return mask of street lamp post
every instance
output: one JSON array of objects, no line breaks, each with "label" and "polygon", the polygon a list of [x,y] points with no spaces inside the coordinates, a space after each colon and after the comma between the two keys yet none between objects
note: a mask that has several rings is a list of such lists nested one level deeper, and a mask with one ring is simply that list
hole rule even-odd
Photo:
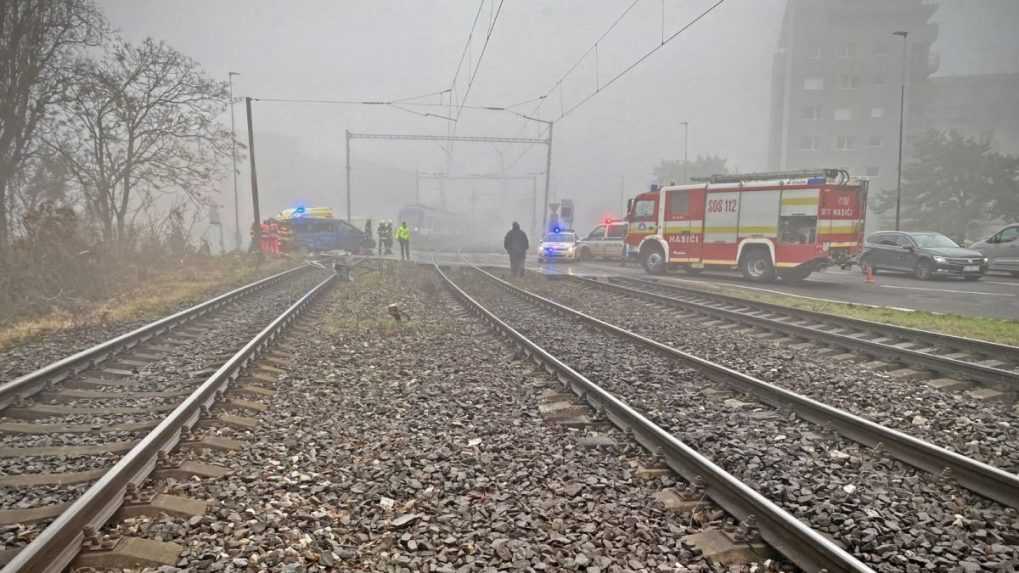
[{"label": "street lamp post", "polygon": [[683,121],[682,124],[684,127],[684,150],[682,180],[685,185],[688,181],[687,175],[688,173],[688,141],[689,121]]},{"label": "street lamp post", "polygon": [[895,230],[898,231],[900,227],[902,184],[903,132],[904,134],[904,112],[905,90],[908,67],[907,54],[908,44],[907,42],[908,32],[904,31],[897,31],[892,34],[903,38],[902,76],[900,90],[900,116],[898,140],[898,161],[895,218]]},{"label": "street lamp post", "polygon": [[233,193],[234,197],[235,225],[235,232],[234,241],[236,250],[241,250],[241,233],[239,223],[239,200],[237,178],[237,163],[236,140],[234,112],[234,98],[232,84],[232,80],[234,76],[240,76],[235,72],[228,72],[230,103],[232,146]]}]

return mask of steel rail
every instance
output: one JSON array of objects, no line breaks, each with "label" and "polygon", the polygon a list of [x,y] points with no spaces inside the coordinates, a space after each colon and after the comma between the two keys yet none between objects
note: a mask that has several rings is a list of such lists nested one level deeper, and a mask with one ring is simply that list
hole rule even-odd
[{"label": "steel rail", "polygon": [[7,564],[0,573],[29,572],[58,573],[69,565],[80,550],[87,528],[98,530],[122,505],[128,484],[140,485],[156,466],[160,453],[169,451],[180,441],[183,430],[193,427],[200,417],[217,399],[221,398],[231,383],[239,377],[240,373],[271,345],[280,335],[304,311],[314,298],[333,283],[337,276],[331,275],[310,290],[275,319],[229,359],[132,449]]},{"label": "steel rail", "polygon": [[868,355],[913,367],[959,377],[1013,393],[1019,392],[1019,372],[897,346],[844,333],[828,331],[819,328],[675,298],[615,283],[634,283],[667,289],[725,304],[792,318],[810,323],[830,324],[842,328],[874,333],[886,338],[921,342],[940,349],[948,348],[993,357],[1005,357],[1019,363],[1019,347],[853,318],[844,317],[751,300],[651,281],[626,277],[608,277],[609,282],[571,276],[575,280],[610,288],[657,302],[672,305],[679,305],[722,318],[748,323],[766,329],[809,340],[819,340],[831,345],[862,352]]},{"label": "steel rail", "polygon": [[868,572],[872,570],[831,540],[814,530],[695,450],[560,360],[497,317],[452,281],[436,262],[434,268],[449,289],[472,311],[523,349],[529,358],[569,386],[571,390],[623,431],[628,433],[647,450],[661,457],[667,465],[692,483],[703,482],[707,496],[740,521],[752,515],[761,537],[773,547],[806,571],[841,571]]},{"label": "steel rail", "polygon": [[953,479],[966,488],[1010,507],[1019,508],[1019,476],[914,437],[775,385],[637,334],[541,296],[519,288],[472,264],[475,270],[512,293],[537,301],[555,310],[577,318],[615,334],[638,342],[670,357],[694,365],[710,379],[755,397],[777,409],[790,408],[803,418],[822,426],[829,425],[843,436],[870,447],[880,444],[895,459],[937,475],[948,468]]},{"label": "steel rail", "polygon": [[204,302],[150,323],[81,351],[0,385],[0,411],[19,401],[46,389],[49,385],[57,383],[97,365],[120,352],[134,348],[140,344],[180,326],[251,293],[278,282],[310,267],[302,265],[243,286]]}]

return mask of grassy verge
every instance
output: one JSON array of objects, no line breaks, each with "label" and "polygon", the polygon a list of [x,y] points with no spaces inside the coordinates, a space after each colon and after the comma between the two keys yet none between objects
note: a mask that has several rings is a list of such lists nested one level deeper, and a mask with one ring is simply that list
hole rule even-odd
[{"label": "grassy verge", "polygon": [[269,260],[256,267],[250,258],[237,256],[216,258],[152,274],[144,283],[136,287],[123,290],[107,300],[95,301],[74,310],[61,309],[37,316],[15,320],[0,326],[0,351],[28,341],[34,338],[66,330],[91,326],[101,326],[123,321],[158,319],[182,303],[191,302],[197,303],[213,295],[281,271],[294,265],[295,261],[283,259]]},{"label": "grassy verge", "polygon": [[1019,321],[981,317],[934,313],[923,311],[905,311],[847,303],[819,301],[790,296],[758,292],[719,285],[712,289],[700,289],[754,301],[759,301],[794,308],[918,329],[1012,345],[1019,346]]}]

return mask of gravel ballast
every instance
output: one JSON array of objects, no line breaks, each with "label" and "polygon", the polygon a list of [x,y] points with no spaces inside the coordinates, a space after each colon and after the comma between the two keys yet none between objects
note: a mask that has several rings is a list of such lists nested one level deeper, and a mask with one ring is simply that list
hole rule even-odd
[{"label": "gravel ballast", "polygon": [[[142,536],[185,546],[178,567],[195,571],[498,571],[502,570],[619,572],[712,570],[681,538],[709,526],[732,528],[735,523],[707,501],[695,515],[671,513],[655,501],[655,494],[677,484],[671,474],[645,481],[636,470],[657,465],[642,449],[604,423],[575,429],[551,424],[538,413],[542,393],[562,387],[471,316],[438,283],[432,271],[409,264],[360,275],[354,284],[340,283],[302,323],[310,326],[287,336],[281,346],[291,362],[279,379],[255,430],[246,432],[219,428],[209,432],[246,441],[240,452],[192,451],[173,453],[174,461],[197,460],[226,466],[234,473],[223,479],[160,483],[153,488],[210,502],[208,514],[196,518],[131,519],[108,529],[109,534]],[[580,445],[595,434],[615,444],[596,448]],[[404,321],[395,323],[386,307],[397,303]]]},{"label": "gravel ballast", "polygon": [[[920,380],[895,380],[886,373],[869,368],[858,362],[839,362],[810,351],[793,349],[787,342],[751,336],[754,331],[741,331],[737,328],[720,328],[709,318],[681,318],[679,309],[660,305],[568,280],[549,280],[530,273],[524,285],[533,292],[637,333],[815,399],[1011,472],[1019,474],[1019,411],[1009,402],[979,402],[960,392],[942,392],[929,387]],[[650,290],[668,295],[667,289],[656,289],[652,286]]]},{"label": "gravel ballast", "polygon": [[[193,339],[180,339],[160,358],[141,368],[130,379],[132,386],[100,386],[94,390],[111,392],[174,391],[189,392],[199,385],[211,372],[295,301],[327,275],[320,271],[309,271],[228,305],[196,323],[202,330],[201,335]],[[60,401],[28,400],[23,406],[43,405],[94,409],[116,407],[140,408],[142,412],[131,414],[50,416],[29,421],[0,416],[0,423],[67,424],[86,424],[96,428],[141,422],[157,422],[187,397],[186,393],[179,396],[155,399],[142,397]],[[20,456],[10,454],[0,458],[0,477],[87,471],[111,467],[127,449],[117,453]],[[96,446],[129,443],[141,439],[148,431],[97,431],[66,433],[4,433],[0,445],[7,448],[67,447]],[[87,488],[88,483],[63,486],[28,487],[0,485],[0,510],[26,509],[73,501]],[[0,550],[23,545],[48,523],[44,522],[0,529]],[[161,338],[153,342],[164,346],[170,343]],[[59,391],[61,387],[58,383],[52,391]],[[156,408],[160,411],[143,411]]]},{"label": "gravel ballast", "polygon": [[[510,294],[473,271],[463,270],[456,275],[468,292],[509,323],[603,387],[612,392],[819,531],[830,535],[879,571],[963,570],[992,572],[1019,557],[1019,516],[1016,511],[972,494],[951,481],[912,468],[798,418],[795,414],[776,410],[715,383],[685,365],[545,307]],[[688,352],[706,357],[713,353],[714,338],[692,334],[686,335]],[[746,353],[743,361],[767,360],[769,369],[790,362]]]}]

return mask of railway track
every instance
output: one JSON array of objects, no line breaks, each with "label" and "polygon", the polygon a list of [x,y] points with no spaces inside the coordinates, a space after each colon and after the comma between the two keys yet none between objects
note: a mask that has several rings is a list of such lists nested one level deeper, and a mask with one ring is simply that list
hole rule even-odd
[{"label": "railway track", "polygon": [[603,415],[622,431],[630,433],[637,442],[660,457],[664,463],[692,483],[702,483],[711,498],[740,521],[750,518],[757,526],[763,539],[805,570],[854,571],[872,570],[832,541],[806,525],[677,438],[552,354],[504,321],[468,293],[436,265],[436,269],[446,284],[464,303],[467,307],[525,352],[529,358],[557,377],[596,411]]},{"label": "railway track", "polygon": [[[780,506],[840,541],[868,562],[879,563],[895,559],[909,546],[892,540],[874,545],[874,540],[889,538],[885,516],[917,506],[916,513],[957,511],[955,504],[964,499],[969,511],[989,517],[1007,543],[997,549],[1015,552],[1019,546],[1019,533],[1012,524],[1019,499],[1019,479],[1014,475],[702,359],[684,353],[519,289],[487,273],[468,279],[497,308],[518,318],[514,321],[526,327],[522,333],[551,351],[560,349],[579,371],[588,368],[602,379],[593,381],[636,405],[668,430],[688,436],[735,475],[778,497]],[[933,565],[948,565],[940,550],[916,558]],[[748,424],[750,445],[733,439],[728,433]],[[927,524],[943,535],[959,525],[950,521]],[[853,515],[847,526],[832,523],[832,515]],[[965,552],[950,552],[957,562],[977,558]],[[919,493],[912,495],[889,484],[908,484]],[[923,523],[909,523],[909,532],[922,535]],[[810,493],[805,496],[790,494],[790,483]],[[748,398],[776,407],[778,411],[750,404]],[[920,469],[916,470],[888,460],[888,456]],[[967,489],[1000,502],[991,502],[969,493]],[[809,446],[811,454],[806,461],[799,459]],[[478,277],[490,284],[479,288]],[[760,436],[761,428],[769,430],[769,436]],[[695,401],[703,406],[690,410]],[[513,297],[499,296],[509,290]],[[819,513],[817,504],[828,509]],[[676,371],[677,362],[686,367]]]},{"label": "railway track", "polygon": [[883,362],[893,377],[925,378],[928,385],[940,390],[964,390],[976,384],[982,387],[971,392],[974,398],[982,400],[1015,400],[1019,393],[1019,348],[985,341],[793,308],[659,282],[653,279],[614,277],[601,281],[578,277],[570,277],[578,282],[690,312],[709,319],[746,325],[765,331],[777,333],[833,351],[837,349]]},{"label": "railway track", "polygon": [[[259,281],[100,344],[0,386],[6,408],[0,412],[0,495],[3,502],[0,518],[3,536],[5,571],[60,571],[73,560],[86,537],[91,538],[127,499],[136,501],[140,485],[170,449],[181,441],[209,445],[193,439],[199,418],[208,423],[211,405],[238,379],[240,371],[251,364],[335,277],[302,267]],[[245,421],[225,413],[214,422],[228,425]],[[230,404],[240,410],[251,403],[239,398]],[[233,388],[241,394],[254,389]]]}]

